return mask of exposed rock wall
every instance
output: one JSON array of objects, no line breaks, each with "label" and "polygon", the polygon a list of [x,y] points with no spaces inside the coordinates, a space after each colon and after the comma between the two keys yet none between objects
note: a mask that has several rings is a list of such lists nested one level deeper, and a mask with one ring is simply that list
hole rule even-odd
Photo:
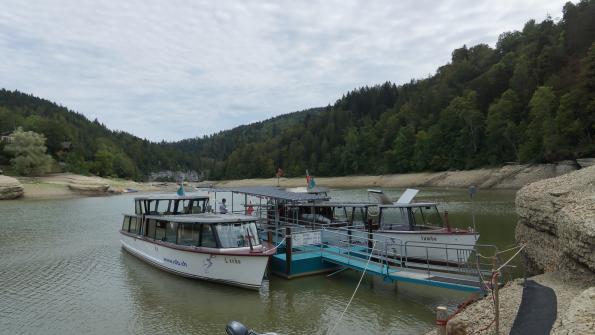
[{"label": "exposed rock wall", "polygon": [[8,176],[0,175],[0,200],[9,199],[13,199],[21,197],[23,195],[24,189],[20,182],[16,179]]},{"label": "exposed rock wall", "polygon": [[570,305],[566,313],[560,318],[560,326],[553,330],[552,335],[559,335],[584,334],[595,334],[595,286],[583,291],[583,292],[571,301]]},{"label": "exposed rock wall", "polygon": [[529,269],[535,272],[545,272],[559,270],[565,270],[574,274],[595,272],[595,165],[565,175],[536,182],[524,187],[517,193],[516,204],[519,220],[516,230],[516,238],[518,242],[527,244],[525,253],[529,261]]}]

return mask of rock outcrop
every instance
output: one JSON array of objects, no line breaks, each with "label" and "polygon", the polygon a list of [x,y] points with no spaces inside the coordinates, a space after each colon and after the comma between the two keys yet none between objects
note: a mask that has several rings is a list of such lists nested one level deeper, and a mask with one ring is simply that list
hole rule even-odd
[{"label": "rock outcrop", "polygon": [[20,182],[16,179],[8,176],[0,175],[0,200],[9,199],[15,199],[20,197],[24,194],[24,189]]},{"label": "rock outcrop", "polygon": [[522,188],[517,194],[516,203],[519,220],[516,230],[516,238],[518,242],[526,244],[525,253],[529,262],[529,269],[533,272],[546,272],[560,270],[575,274],[595,272],[595,165],[562,176],[533,183]]},{"label": "rock outcrop", "polygon": [[589,334],[595,333],[595,286],[583,291],[583,292],[571,301],[568,311],[563,315],[560,321],[560,326],[551,333],[554,335]]}]

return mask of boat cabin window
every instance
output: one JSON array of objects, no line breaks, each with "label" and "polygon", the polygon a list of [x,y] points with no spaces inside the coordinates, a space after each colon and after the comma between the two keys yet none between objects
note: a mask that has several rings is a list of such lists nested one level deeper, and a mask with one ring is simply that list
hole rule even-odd
[{"label": "boat cabin window", "polygon": [[399,208],[385,207],[380,209],[380,230],[412,230],[413,227],[409,225],[414,223],[410,220],[408,208]]},{"label": "boat cabin window", "polygon": [[388,207],[382,208],[380,219],[380,229],[385,230],[418,230],[426,228],[431,229],[437,227],[442,227],[442,220],[436,206],[415,206],[411,207],[395,208]]},{"label": "boat cabin window", "polygon": [[421,206],[419,207],[413,207],[412,210],[413,217],[416,226],[425,226],[442,227],[442,219],[436,206]]},{"label": "boat cabin window", "polygon": [[300,209],[300,219],[302,224],[331,224],[333,216],[333,211],[331,207],[327,207],[303,206]]},{"label": "boat cabin window", "polygon": [[125,215],[123,220],[122,229],[123,231],[127,231],[128,232],[130,228],[130,225],[131,217],[127,215]]},{"label": "boat cabin window", "polygon": [[169,213],[170,209],[170,200],[150,200],[145,202],[148,206],[148,212],[146,212],[146,214],[155,215],[161,215]]},{"label": "boat cabin window", "polygon": [[193,199],[189,200],[175,200],[175,204],[171,210],[176,214],[197,214],[206,212],[207,199]]},{"label": "boat cabin window", "polygon": [[355,224],[365,223],[367,218],[366,217],[366,212],[364,208],[360,207],[354,207],[352,210],[352,223]]},{"label": "boat cabin window", "polygon": [[246,222],[242,223],[228,223],[215,225],[222,248],[231,248],[255,246],[260,244],[257,230],[254,222]]},{"label": "boat cabin window", "polygon": [[180,223],[178,233],[178,244],[188,246],[198,246],[199,242],[199,238],[200,226],[192,223]]},{"label": "boat cabin window", "polygon": [[150,238],[155,239],[155,235],[156,229],[157,220],[153,219],[149,219],[148,221],[147,219],[147,227],[145,236],[150,237]]},{"label": "boat cabin window", "polygon": [[138,231],[140,227],[140,219],[139,219],[136,217],[131,216],[130,219],[130,225],[129,232],[138,234]]},{"label": "boat cabin window", "polygon": [[180,225],[176,222],[167,222],[165,225],[165,237],[164,241],[166,241],[172,243],[177,243],[177,237],[178,225]]},{"label": "boat cabin window", "polygon": [[333,217],[334,221],[339,222],[349,222],[350,220],[346,207],[337,207],[333,208]]},{"label": "boat cabin window", "polygon": [[165,241],[166,226],[167,222],[163,221],[157,221],[156,226],[155,235],[155,239],[158,240]]},{"label": "boat cabin window", "polygon": [[207,224],[200,224],[201,230],[200,242],[200,246],[205,247],[215,248],[217,247],[217,243],[215,237],[212,226]]},{"label": "boat cabin window", "polygon": [[135,201],[135,214],[140,215],[142,214],[142,204],[141,206],[142,202],[140,200],[136,200],[138,201]]}]

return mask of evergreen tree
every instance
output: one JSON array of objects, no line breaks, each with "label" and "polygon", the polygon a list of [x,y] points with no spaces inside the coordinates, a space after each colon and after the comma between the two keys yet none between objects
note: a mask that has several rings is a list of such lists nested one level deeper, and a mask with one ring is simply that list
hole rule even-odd
[{"label": "evergreen tree", "polygon": [[520,148],[519,153],[519,160],[522,162],[538,162],[544,160],[544,134],[554,132],[555,130],[553,118],[553,114],[557,107],[557,100],[552,88],[545,86],[541,86],[536,90],[531,99],[529,105],[530,109],[529,116],[529,124],[526,132],[525,139]]}]

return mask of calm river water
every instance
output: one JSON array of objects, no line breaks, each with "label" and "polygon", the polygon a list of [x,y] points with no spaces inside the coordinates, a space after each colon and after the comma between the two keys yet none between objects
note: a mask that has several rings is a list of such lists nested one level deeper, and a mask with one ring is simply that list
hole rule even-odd
[{"label": "calm river water", "polygon": [[[346,271],[331,278],[316,276],[288,281],[277,277],[270,278],[267,286],[258,292],[181,278],[151,267],[121,249],[118,231],[121,224],[121,213],[132,212],[132,196],[124,196],[38,201],[0,201],[0,334],[225,334],[224,327],[229,320],[238,320],[259,331],[275,331],[281,334],[325,334],[344,309],[359,279],[359,273]],[[454,307],[466,298],[466,294],[435,288],[404,284],[385,283],[381,279],[368,276],[364,280],[355,298],[334,334],[421,334],[433,326],[435,306],[443,304]],[[514,244],[514,191],[479,191],[474,206],[482,243],[492,243],[504,248]],[[471,205],[465,190],[422,189],[419,199],[441,202],[440,209],[449,211],[453,226],[466,227],[471,225]],[[337,200],[368,200],[365,189],[333,190],[332,195]],[[389,194],[398,195],[403,190],[389,190]]]}]

